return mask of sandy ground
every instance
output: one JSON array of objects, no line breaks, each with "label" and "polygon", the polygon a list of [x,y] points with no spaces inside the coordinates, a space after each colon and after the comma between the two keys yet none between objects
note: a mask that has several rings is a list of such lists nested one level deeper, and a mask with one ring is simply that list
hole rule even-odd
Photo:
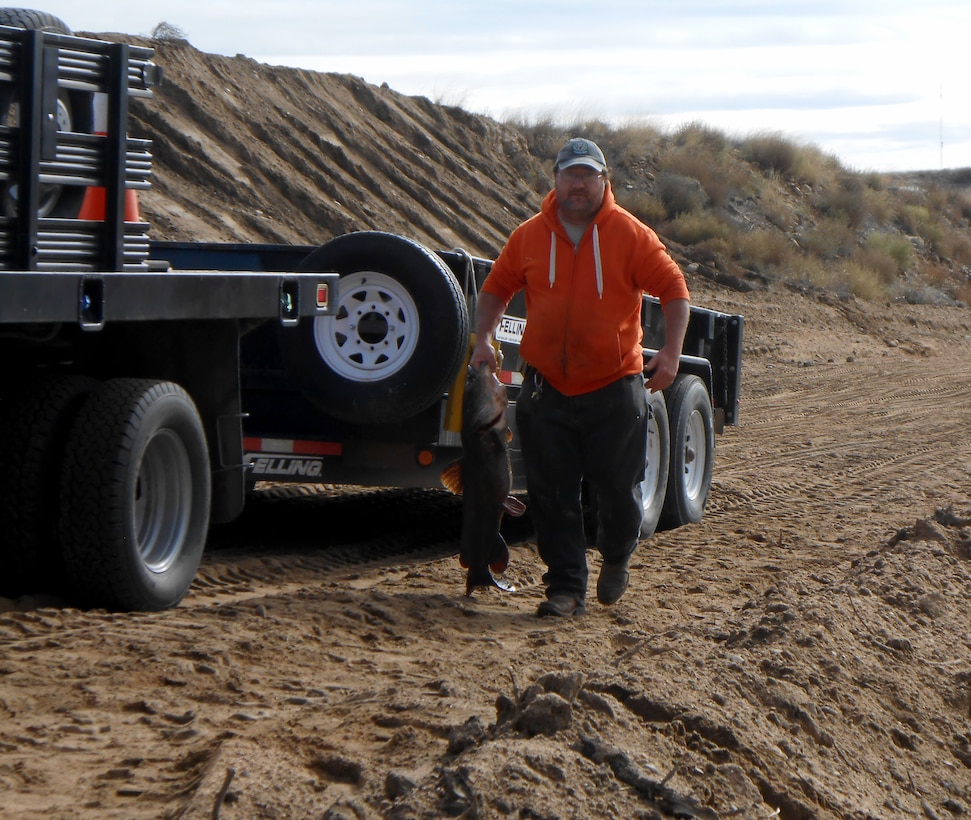
[{"label": "sandy ground", "polygon": [[[464,576],[456,557],[460,508],[456,499],[434,492],[294,495],[262,494],[239,522],[217,532],[197,582],[180,608],[157,614],[88,613],[38,598],[0,601],[0,818],[660,818],[951,818],[971,814],[971,390],[971,318],[966,309],[811,299],[788,292],[739,295],[694,282],[697,303],[747,316],[742,423],[719,437],[712,499],[703,522],[658,534],[638,547],[629,594],[610,609],[594,603],[573,622],[536,618],[543,572],[526,529],[510,533],[514,592],[464,595]],[[419,552],[350,565],[349,548],[405,540]]]},{"label": "sandy ground", "polygon": [[[953,818],[971,815],[971,318],[967,309],[818,299],[785,291],[739,294],[691,280],[696,303],[747,317],[741,424],[719,437],[711,502],[702,523],[658,534],[638,547],[630,592],[612,608],[592,605],[575,621],[537,619],[542,569],[524,523],[508,521],[515,592],[466,596],[457,557],[461,503],[444,493],[354,492],[326,487],[313,494],[260,493],[239,522],[215,531],[200,575],[180,608],[152,615],[78,611],[53,598],[0,599],[0,817],[27,820],[71,818],[543,818]],[[211,57],[176,42],[158,50],[167,81],[151,104],[136,103],[132,133],[156,139],[154,189],[141,200],[155,238],[313,243],[349,229],[392,230],[436,247],[461,246],[488,257],[546,190],[549,169],[525,155],[522,138],[488,120],[342,76],[270,69],[244,57]],[[412,552],[388,559],[389,546]]]}]

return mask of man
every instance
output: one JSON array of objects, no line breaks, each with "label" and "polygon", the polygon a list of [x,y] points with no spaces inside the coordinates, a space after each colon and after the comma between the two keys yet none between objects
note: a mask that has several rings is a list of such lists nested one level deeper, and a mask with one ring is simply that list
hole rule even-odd
[{"label": "man", "polygon": [[[654,232],[615,202],[607,176],[607,164],[601,149],[589,139],[573,138],[558,152],[554,166],[555,186],[542,203],[541,212],[516,228],[495,262],[478,298],[475,345],[470,364],[497,367],[492,338],[511,296],[524,289],[528,322],[519,351],[526,364],[516,415],[539,554],[546,565],[546,598],[537,614],[567,617],[584,613],[588,573],[581,503],[581,481],[586,479],[596,494],[599,521],[597,546],[604,558],[597,586],[598,600],[605,606],[616,602],[629,586],[629,559],[637,544],[643,512],[640,488],[646,462],[647,406],[645,383],[653,390],[667,389],[675,378],[689,315],[689,294],[683,275]],[[642,353],[641,303],[644,291],[659,298],[665,317],[664,346],[645,365]]]}]

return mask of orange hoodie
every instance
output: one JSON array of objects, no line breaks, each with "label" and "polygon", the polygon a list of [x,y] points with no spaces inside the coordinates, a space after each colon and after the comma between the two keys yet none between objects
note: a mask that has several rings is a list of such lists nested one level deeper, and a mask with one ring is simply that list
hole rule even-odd
[{"label": "orange hoodie", "polygon": [[600,210],[576,248],[559,219],[555,190],[545,197],[540,213],[518,226],[497,258],[482,288],[507,303],[518,290],[525,290],[527,322],[520,348],[520,355],[533,366],[563,395],[576,395],[596,390],[622,377],[643,371],[641,308],[643,291],[657,297],[663,305],[672,300],[690,298],[684,276],[654,231],[616,203],[608,183]]}]

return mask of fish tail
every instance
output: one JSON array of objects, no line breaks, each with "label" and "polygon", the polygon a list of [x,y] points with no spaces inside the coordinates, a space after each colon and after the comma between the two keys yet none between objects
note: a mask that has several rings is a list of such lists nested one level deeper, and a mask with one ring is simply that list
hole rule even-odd
[{"label": "fish tail", "polygon": [[509,553],[508,548],[501,534],[497,533],[496,540],[493,551],[488,563],[489,569],[493,572],[501,574],[507,568],[509,561]]}]

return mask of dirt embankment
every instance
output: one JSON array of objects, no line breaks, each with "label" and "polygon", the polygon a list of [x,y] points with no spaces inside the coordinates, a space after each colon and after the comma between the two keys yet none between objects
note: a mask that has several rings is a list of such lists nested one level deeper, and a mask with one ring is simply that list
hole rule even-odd
[{"label": "dirt embankment", "polygon": [[[658,534],[638,547],[631,591],[612,609],[594,604],[576,621],[538,620],[542,568],[528,533],[514,532],[510,576],[519,590],[466,597],[457,558],[459,506],[439,494],[322,492],[286,498],[267,492],[236,524],[217,530],[200,576],[181,607],[158,615],[83,612],[35,597],[0,604],[0,818],[618,818],[951,818],[971,815],[971,333],[967,308],[874,304],[769,290],[741,294],[692,277],[696,302],[747,317],[741,424],[719,438],[711,503],[702,523]],[[307,242],[320,234],[367,226],[492,254],[508,227],[536,204],[531,164],[516,166],[514,137],[498,125],[344,78],[274,70],[243,59],[203,58],[185,46],[165,45],[158,55],[170,76],[153,115],[139,109],[140,128],[168,130],[158,146],[158,185],[143,207],[165,238]],[[405,538],[426,553],[349,568],[334,559],[343,546]]]},{"label": "dirt embankment", "polygon": [[203,54],[187,44],[171,41],[152,44],[165,78],[150,102],[133,101],[133,135],[154,140],[155,168],[152,191],[142,196],[142,208],[155,238],[206,241],[258,241],[316,245],[350,230],[384,230],[405,235],[436,248],[462,247],[477,256],[494,257],[512,226],[532,212],[550,177],[528,152],[521,134],[487,118],[369,84],[352,75],[327,74],[269,66],[241,56],[232,58]]}]

